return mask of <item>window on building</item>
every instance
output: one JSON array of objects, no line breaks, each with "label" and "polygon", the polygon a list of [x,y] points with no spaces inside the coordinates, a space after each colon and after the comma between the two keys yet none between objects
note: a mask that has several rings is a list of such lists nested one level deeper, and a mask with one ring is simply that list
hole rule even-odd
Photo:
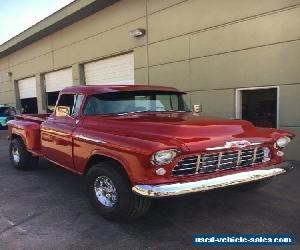
[{"label": "window on building", "polygon": [[240,94],[241,100],[240,104],[241,114],[241,118],[245,120],[251,121],[255,126],[264,127],[270,127],[277,128],[277,101],[278,103],[277,96],[277,88],[271,88],[263,89],[257,88],[259,89],[250,89],[240,90]]}]

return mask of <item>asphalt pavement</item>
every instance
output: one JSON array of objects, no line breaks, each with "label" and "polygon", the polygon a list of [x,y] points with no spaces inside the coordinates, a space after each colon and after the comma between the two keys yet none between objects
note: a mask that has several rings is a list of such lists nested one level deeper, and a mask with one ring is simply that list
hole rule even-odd
[{"label": "asphalt pavement", "polygon": [[[169,199],[155,200],[150,211],[145,217],[138,221],[121,223],[108,221],[99,216],[90,205],[86,196],[83,178],[58,167],[44,160],[41,161],[37,170],[24,172],[15,170],[10,164],[8,156],[8,143],[6,139],[6,131],[0,131],[0,249],[164,249],[186,249],[190,248],[211,249],[224,249],[220,247],[192,247],[192,235],[216,233],[225,234],[292,234],[296,239],[296,245],[289,247],[269,247],[265,249],[300,249],[300,162],[294,162],[295,170],[288,174],[274,178],[273,182],[262,189],[248,192],[240,192],[232,189],[220,190]],[[262,247],[248,248],[246,249],[262,249]]]}]

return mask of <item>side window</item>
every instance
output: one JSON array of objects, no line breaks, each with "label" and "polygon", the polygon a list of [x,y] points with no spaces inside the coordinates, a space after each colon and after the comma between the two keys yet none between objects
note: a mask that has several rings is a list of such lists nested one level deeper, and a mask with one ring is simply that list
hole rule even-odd
[{"label": "side window", "polygon": [[77,115],[79,112],[83,99],[83,95],[67,94],[63,94],[60,98],[58,104],[58,106],[63,106],[68,107],[70,111],[70,115],[73,116]]}]

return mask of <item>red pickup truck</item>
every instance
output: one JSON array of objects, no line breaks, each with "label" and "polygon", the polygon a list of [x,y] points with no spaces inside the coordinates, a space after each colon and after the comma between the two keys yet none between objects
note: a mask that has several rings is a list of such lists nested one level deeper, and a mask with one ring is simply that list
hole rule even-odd
[{"label": "red pickup truck", "polygon": [[246,189],[255,188],[267,183],[275,176],[285,173],[293,168],[289,163],[284,161],[282,149],[290,142],[294,134],[281,130],[254,127],[249,121],[205,117],[189,110],[184,100],[185,93],[169,87],[145,86],[107,85],[105,86],[77,86],[65,88],[60,94],[53,114],[21,115],[8,123],[10,146],[9,151],[11,162],[17,169],[24,170],[31,169],[37,166],[39,157],[43,157],[66,169],[86,177],[88,192],[92,204],[105,218],[138,218],[150,208],[151,198],[175,196],[230,186]]}]

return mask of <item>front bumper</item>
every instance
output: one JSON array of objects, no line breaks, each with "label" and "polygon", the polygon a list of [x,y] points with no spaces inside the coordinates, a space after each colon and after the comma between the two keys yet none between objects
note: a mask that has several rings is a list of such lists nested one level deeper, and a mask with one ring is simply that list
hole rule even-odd
[{"label": "front bumper", "polygon": [[292,165],[288,162],[283,162],[283,163],[275,165],[260,169],[236,173],[214,178],[192,182],[174,183],[170,184],[152,185],[146,185],[140,184],[132,187],[133,192],[140,195],[154,198],[174,196],[197,192],[201,192],[219,188],[241,184],[260,180],[272,177],[278,175],[283,174],[293,169]]}]

